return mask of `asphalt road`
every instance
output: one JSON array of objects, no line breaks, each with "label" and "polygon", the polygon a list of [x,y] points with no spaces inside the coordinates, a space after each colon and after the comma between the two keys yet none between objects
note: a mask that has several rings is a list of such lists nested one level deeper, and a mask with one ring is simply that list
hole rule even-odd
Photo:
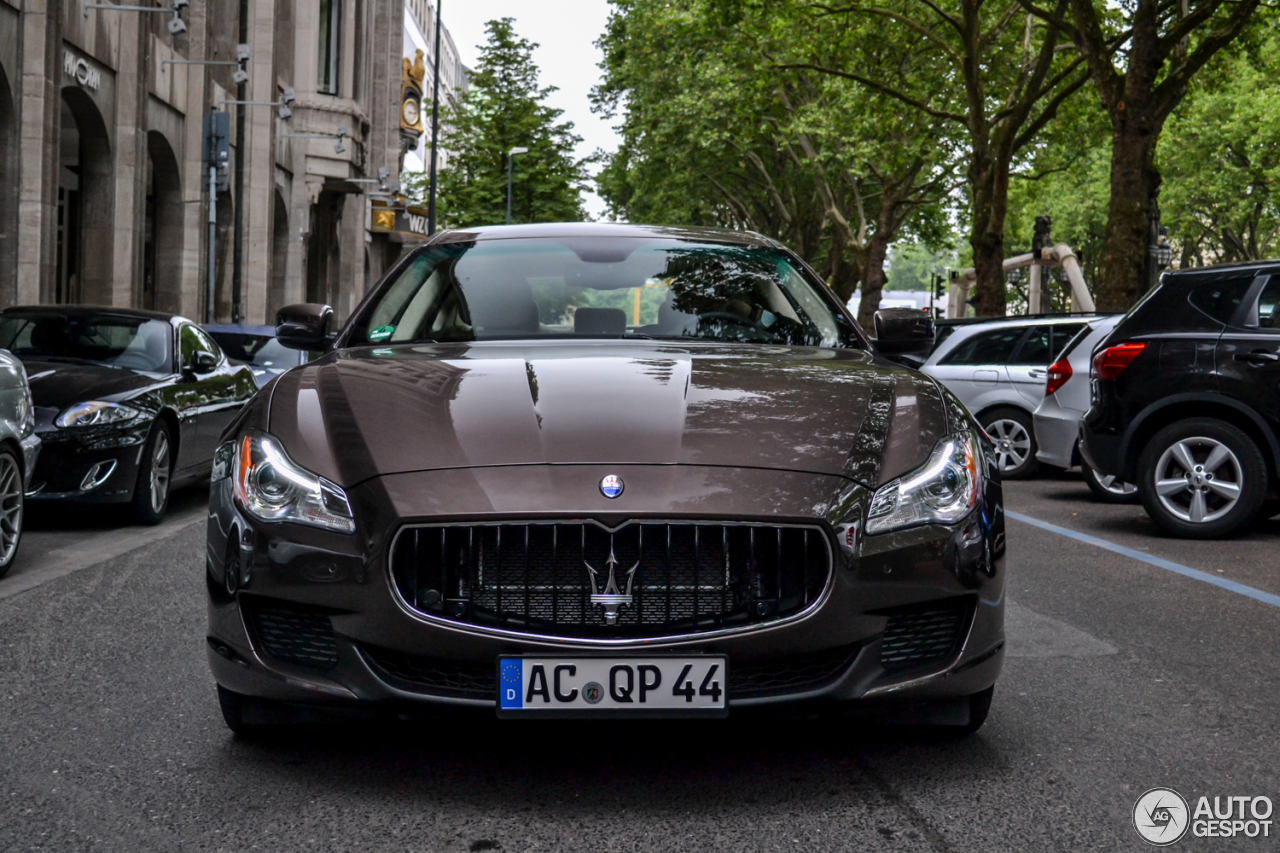
[{"label": "asphalt road", "polygon": [[[856,850],[989,851],[1147,849],[1130,823],[1134,802],[1148,788],[1168,785],[1188,798],[1265,795],[1280,805],[1279,605],[1170,570],[1169,561],[1265,593],[1280,593],[1280,524],[1269,521],[1242,539],[1226,543],[1190,543],[1160,537],[1139,508],[1096,506],[1077,477],[1009,485],[1008,509],[1134,550],[1130,556],[1015,520],[1009,525],[1009,659],[986,727],[968,740],[941,741],[904,731],[805,719],[732,717],[726,722],[645,724],[499,723],[489,718],[303,730],[263,745],[237,741],[222,725],[205,659],[200,496],[186,498],[185,517],[130,552],[102,522],[53,521],[24,545],[24,567],[0,584],[0,850],[416,851],[421,850]],[[1269,840],[1186,838],[1173,849],[1277,849],[1274,823]],[[58,571],[29,586],[50,560],[63,560]]]}]

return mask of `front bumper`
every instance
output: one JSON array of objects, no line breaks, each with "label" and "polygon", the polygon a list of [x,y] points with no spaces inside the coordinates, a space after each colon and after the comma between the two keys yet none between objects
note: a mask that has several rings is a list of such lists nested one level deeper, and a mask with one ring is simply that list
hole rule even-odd
[{"label": "front bumper", "polygon": [[1062,406],[1054,395],[1046,396],[1033,413],[1033,423],[1037,448],[1036,456],[1039,461],[1061,468],[1069,468],[1076,464],[1076,450],[1082,413]]},{"label": "front bumper", "polygon": [[[262,525],[244,516],[232,501],[228,479],[211,489],[208,561],[210,665],[217,682],[236,693],[303,704],[378,707],[401,712],[451,705],[484,708],[496,707],[495,660],[500,655],[715,653],[729,659],[728,702],[734,708],[802,701],[915,700],[968,696],[994,684],[1003,663],[1004,534],[998,483],[990,485],[987,503],[956,529],[927,527],[864,538],[852,557],[832,543],[835,563],[824,601],[801,619],[730,634],[603,646],[589,641],[506,635],[420,617],[394,595],[386,564],[388,543],[400,523],[427,519],[530,518],[511,498],[543,485],[540,518],[596,518],[607,524],[642,516],[816,521],[830,527],[851,510],[863,512],[867,493],[836,477],[692,467],[521,467],[387,475],[350,491],[361,525],[353,537],[289,525]],[[964,609],[957,642],[944,656],[909,668],[887,665],[886,628],[896,616],[941,603]],[[332,640],[314,666],[283,660],[271,651],[281,631],[305,632],[331,631]],[[593,489],[605,472],[623,476],[631,502],[568,498]],[[288,611],[268,625],[262,621],[263,607]],[[647,508],[636,495],[653,495]],[[438,501],[448,495],[448,515]],[[227,571],[235,576],[228,593]]]},{"label": "front bumper", "polygon": [[[149,421],[121,427],[86,428],[78,430],[55,430],[39,433],[43,445],[28,485],[27,499],[41,501],[63,500],[90,503],[125,503],[132,499],[142,454],[149,429]],[[113,461],[109,474],[90,489],[85,489],[86,477],[97,464],[103,473]]]}]

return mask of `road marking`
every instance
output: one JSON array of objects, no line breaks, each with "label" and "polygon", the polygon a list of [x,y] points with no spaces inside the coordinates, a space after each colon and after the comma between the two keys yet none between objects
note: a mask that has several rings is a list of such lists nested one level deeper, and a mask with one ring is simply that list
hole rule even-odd
[{"label": "road marking", "polygon": [[1006,510],[1007,517],[1039,528],[1168,570],[1192,579],[1207,583],[1273,606],[1280,607],[1280,595],[1267,592],[1133,549],[1028,516]]}]

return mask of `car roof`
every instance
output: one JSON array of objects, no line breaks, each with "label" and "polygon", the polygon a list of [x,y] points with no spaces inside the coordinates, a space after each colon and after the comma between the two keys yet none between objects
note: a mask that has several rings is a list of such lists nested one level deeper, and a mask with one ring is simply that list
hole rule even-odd
[{"label": "car roof", "polygon": [[727,244],[763,248],[782,248],[780,243],[755,232],[718,228],[651,225],[599,222],[568,222],[486,226],[444,231],[429,241],[428,246],[477,240],[581,238],[658,238]]},{"label": "car roof", "polygon": [[1251,275],[1273,275],[1280,274],[1280,259],[1248,261],[1166,271],[1160,278],[1172,283],[1187,281],[1201,281],[1211,279],[1219,275],[1237,277],[1243,273]]},{"label": "car roof", "polygon": [[15,306],[3,309],[2,314],[53,313],[72,317],[82,317],[102,314],[150,320],[157,320],[171,323],[185,318],[175,315],[141,309],[137,309],[119,306],[109,306],[77,304],[73,305],[37,305]]}]

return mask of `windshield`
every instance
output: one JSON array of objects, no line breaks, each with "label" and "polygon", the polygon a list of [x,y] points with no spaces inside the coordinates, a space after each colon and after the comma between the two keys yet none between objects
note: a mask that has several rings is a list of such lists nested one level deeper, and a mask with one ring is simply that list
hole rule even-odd
[{"label": "windshield", "polygon": [[223,332],[209,332],[228,357],[260,367],[276,370],[284,370],[298,364],[298,352],[286,348],[273,336]]},{"label": "windshield", "polygon": [[582,238],[557,240],[498,240],[436,247],[414,257],[397,276],[385,283],[355,324],[347,345],[542,338],[671,338],[823,346],[837,345],[845,322],[782,252],[770,249],[643,238]]},{"label": "windshield", "polygon": [[145,372],[172,373],[172,327],[166,322],[125,316],[103,315],[69,316],[53,312],[0,315],[0,348],[7,349],[19,358],[47,358],[86,361]]}]

